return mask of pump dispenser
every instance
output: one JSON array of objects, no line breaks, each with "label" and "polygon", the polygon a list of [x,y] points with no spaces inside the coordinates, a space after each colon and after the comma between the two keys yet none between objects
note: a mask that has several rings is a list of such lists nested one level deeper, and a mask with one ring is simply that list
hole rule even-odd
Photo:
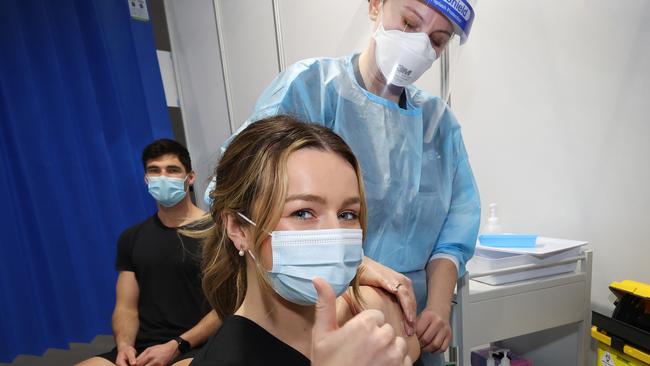
[{"label": "pump dispenser", "polygon": [[486,366],[496,366],[496,363],[494,358],[493,357],[492,352],[488,352],[488,357],[486,361]]},{"label": "pump dispenser", "polygon": [[511,366],[511,362],[510,358],[508,354],[509,352],[508,350],[504,350],[504,356],[501,361],[501,366]]},{"label": "pump dispenser", "polygon": [[497,215],[497,203],[489,203],[489,215],[487,224],[483,228],[483,233],[501,233],[502,229],[500,223],[499,218]]}]

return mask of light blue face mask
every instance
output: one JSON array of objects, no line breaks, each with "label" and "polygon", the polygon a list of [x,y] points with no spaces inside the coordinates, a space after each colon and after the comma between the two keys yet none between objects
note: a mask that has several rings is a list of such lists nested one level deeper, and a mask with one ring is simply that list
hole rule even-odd
[{"label": "light blue face mask", "polygon": [[[270,234],[271,238],[273,265],[271,270],[267,272],[273,288],[276,293],[289,302],[301,305],[314,305],[317,301],[317,294],[311,280],[316,277],[321,277],[331,285],[338,297],[346,291],[354,277],[363,257],[362,242],[363,238],[362,229],[322,229],[320,230],[274,231]],[[239,215],[254,226],[252,221],[240,213]]]},{"label": "light blue face mask", "polygon": [[187,175],[184,179],[178,178],[174,178],[163,176],[156,176],[152,177],[147,177],[148,191],[158,203],[165,207],[170,207],[175,205],[181,201],[185,196],[187,192],[185,190],[185,182],[187,179]]}]

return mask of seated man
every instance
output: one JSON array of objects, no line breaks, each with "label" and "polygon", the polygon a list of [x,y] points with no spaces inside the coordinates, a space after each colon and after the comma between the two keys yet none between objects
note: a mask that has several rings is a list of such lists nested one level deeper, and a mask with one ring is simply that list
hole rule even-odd
[{"label": "seated man", "polygon": [[200,273],[200,244],[198,240],[181,235],[176,231],[206,214],[192,203],[187,193],[195,178],[188,150],[174,140],[162,139],[153,142],[144,149],[142,156],[145,172],[144,180],[150,193],[157,202],[158,211],[153,216],[123,232],[118,241],[116,268],[119,273],[116,288],[116,302],[112,319],[112,323],[116,346],[113,350],[81,362],[78,366],[103,365],[167,365],[193,357],[194,349],[204,343],[216,330],[221,323],[214,310],[210,311],[210,306],[202,291]]}]

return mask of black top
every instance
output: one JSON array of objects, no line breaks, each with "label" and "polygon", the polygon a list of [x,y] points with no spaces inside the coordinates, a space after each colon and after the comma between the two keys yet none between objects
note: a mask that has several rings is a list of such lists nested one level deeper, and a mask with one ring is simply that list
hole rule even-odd
[{"label": "black top", "polygon": [[131,271],[135,273],[139,288],[138,310],[139,314],[139,329],[136,339],[136,347],[145,347],[166,342],[180,335],[197,324],[209,311],[210,307],[202,291],[200,276],[200,244],[198,240],[179,235],[176,229],[165,226],[155,213],[152,217],[124,231],[119,238],[116,265],[117,271]]},{"label": "black top", "polygon": [[227,317],[218,331],[198,353],[190,366],[230,366],[281,365],[285,366],[298,365],[310,365],[309,359],[295,349],[283,342],[249,319],[235,315]]}]

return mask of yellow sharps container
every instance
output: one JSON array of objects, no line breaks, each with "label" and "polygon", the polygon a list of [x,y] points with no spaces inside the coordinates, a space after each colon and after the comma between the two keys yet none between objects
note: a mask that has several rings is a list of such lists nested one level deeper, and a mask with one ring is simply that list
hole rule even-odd
[{"label": "yellow sharps container", "polygon": [[615,310],[610,318],[597,312],[592,312],[592,337],[598,341],[598,353],[597,366],[650,366],[650,285],[634,281],[626,280],[621,282],[612,282],[608,288],[616,295]]}]

